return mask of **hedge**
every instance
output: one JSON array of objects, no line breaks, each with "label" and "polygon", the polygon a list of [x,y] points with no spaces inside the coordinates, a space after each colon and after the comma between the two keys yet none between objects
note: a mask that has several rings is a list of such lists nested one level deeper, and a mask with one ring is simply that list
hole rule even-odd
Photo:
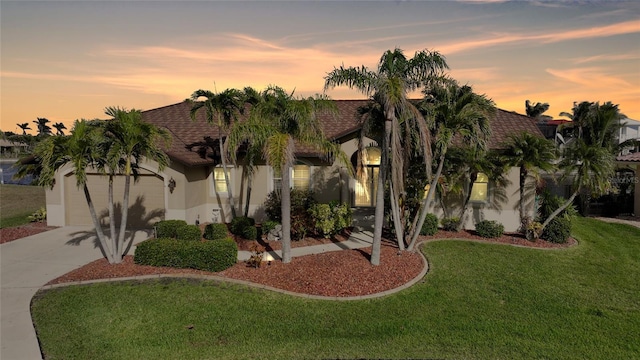
[{"label": "hedge", "polygon": [[138,244],[134,256],[134,261],[136,264],[179,268],[188,268],[216,272],[222,271],[234,265],[237,261],[238,251],[236,243],[230,239],[203,242],[193,241],[182,241],[174,239],[162,238],[164,239],[152,239],[144,241]]},{"label": "hedge", "polygon": [[204,231],[204,238],[208,240],[217,240],[226,239],[228,235],[228,230],[226,224],[216,223],[207,224]]},{"label": "hedge", "polygon": [[177,228],[176,231],[177,239],[181,240],[194,241],[200,241],[202,238],[202,233],[198,225],[184,225]]},{"label": "hedge", "polygon": [[542,233],[541,238],[550,242],[557,243],[566,243],[571,233],[571,220],[563,216],[558,216],[551,220],[545,228]]},{"label": "hedge", "polygon": [[177,238],[177,229],[181,226],[187,225],[187,222],[183,220],[161,220],[155,224],[156,232],[156,238]]},{"label": "hedge", "polygon": [[504,226],[501,224],[495,221],[483,220],[485,221],[478,222],[475,227],[477,232],[481,237],[488,238],[497,238],[503,235],[504,231]]}]

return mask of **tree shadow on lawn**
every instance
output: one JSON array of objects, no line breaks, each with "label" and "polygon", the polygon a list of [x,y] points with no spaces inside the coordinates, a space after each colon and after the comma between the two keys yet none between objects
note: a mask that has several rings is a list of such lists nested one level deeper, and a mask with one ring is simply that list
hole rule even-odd
[{"label": "tree shadow on lawn", "polygon": [[[153,225],[164,217],[164,210],[160,209],[155,209],[148,214],[144,205],[144,197],[138,196],[133,204],[129,207],[127,224],[135,224],[135,227],[125,229],[125,238],[124,240],[127,245],[124,251],[123,255],[127,254],[132,246],[136,234],[140,231],[145,232],[147,239],[153,235]],[[103,249],[97,235],[97,231],[94,229],[87,231],[80,231],[72,233],[73,238],[65,243],[69,245],[79,246],[82,242],[89,240],[93,242],[94,248],[99,248],[103,256],[106,257],[105,249]],[[99,220],[106,238],[110,240],[111,236],[109,226],[109,218],[108,209],[101,212]],[[117,220],[122,218],[122,204],[118,203],[114,205],[114,217],[116,220],[116,232],[118,232],[120,224]]]}]

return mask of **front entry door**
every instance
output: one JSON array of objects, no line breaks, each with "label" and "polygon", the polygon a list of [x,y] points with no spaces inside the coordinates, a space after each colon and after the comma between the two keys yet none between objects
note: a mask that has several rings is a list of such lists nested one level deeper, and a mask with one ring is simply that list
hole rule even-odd
[{"label": "front entry door", "polygon": [[355,194],[355,207],[374,207],[376,204],[376,196],[378,181],[379,167],[375,166],[367,166],[361,175],[356,177]]}]

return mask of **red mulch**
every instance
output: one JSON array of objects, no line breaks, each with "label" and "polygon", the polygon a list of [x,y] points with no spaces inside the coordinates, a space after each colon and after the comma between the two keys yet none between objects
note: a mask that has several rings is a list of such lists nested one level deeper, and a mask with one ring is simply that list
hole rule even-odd
[{"label": "red mulch", "polygon": [[[325,296],[343,297],[368,295],[393,289],[403,285],[418,275],[425,266],[421,256],[415,252],[398,252],[397,245],[384,239],[381,251],[381,265],[375,267],[369,263],[371,248],[338,251],[294,258],[288,265],[274,260],[270,264],[265,263],[259,268],[252,268],[241,262],[228,269],[218,273],[213,273],[199,270],[146,266],[134,264],[132,256],[126,256],[122,264],[111,265],[104,259],[97,260],[53,280],[49,284],[147,275],[168,274],[185,274],[214,275],[253,282],[293,292]],[[480,237],[473,231],[450,232],[440,231],[435,236],[421,236],[420,240],[429,240],[455,238],[487,242],[496,242],[514,245],[538,248],[565,248],[577,243],[573,238],[566,244],[555,244],[540,240],[534,242],[528,241],[519,234],[506,234],[496,239],[488,239]],[[13,228],[0,229],[0,235],[3,242],[53,229],[41,222]],[[346,240],[350,234],[346,233],[330,239],[308,237],[303,240],[292,242],[292,247],[308,246]],[[260,240],[252,241],[236,238],[240,250],[249,250],[252,245],[257,243],[270,250],[281,250],[281,242]]]},{"label": "red mulch", "polygon": [[57,227],[47,226],[45,222],[35,222],[28,224],[15,227],[11,227],[5,228],[0,229],[0,244],[6,243],[15,240],[28,236],[33,235],[44,232],[50,230],[54,229]]}]

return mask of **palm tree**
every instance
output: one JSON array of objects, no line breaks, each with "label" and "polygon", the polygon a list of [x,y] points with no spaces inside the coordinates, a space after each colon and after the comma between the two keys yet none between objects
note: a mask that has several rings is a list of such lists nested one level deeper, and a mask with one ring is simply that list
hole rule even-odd
[{"label": "palm tree", "polygon": [[547,115],[543,115],[549,108],[549,103],[544,103],[536,102],[535,105],[531,105],[531,101],[527,100],[526,99],[525,104],[526,115],[530,117],[534,118],[540,121],[544,121],[552,119]]},{"label": "palm tree", "polygon": [[[169,159],[160,146],[163,142],[166,146],[170,141],[170,136],[166,130],[160,129],[153,125],[142,121],[141,111],[135,110],[130,110],[114,107],[109,107],[104,111],[114,119],[104,122],[100,145],[101,152],[104,156],[98,166],[106,171],[109,176],[109,211],[112,241],[112,245],[115,249],[114,263],[121,263],[124,253],[125,234],[128,217],[131,175],[137,181],[139,165],[143,161],[153,161],[157,163],[160,172],[169,164]],[[119,173],[125,176],[125,183],[122,207],[122,215],[119,232],[116,238],[115,229],[113,190],[113,177]]]},{"label": "palm tree", "polygon": [[[232,217],[236,217],[235,201],[233,197],[232,187],[227,167],[227,155],[225,151],[223,142],[224,134],[232,123],[236,121],[238,114],[244,112],[245,95],[239,90],[235,89],[227,89],[218,94],[214,93],[208,90],[198,90],[193,93],[191,97],[193,104],[191,111],[191,118],[195,121],[197,113],[200,109],[204,108],[206,113],[206,119],[209,124],[216,125],[218,129],[219,148],[221,163],[229,197],[229,201]],[[201,98],[205,98],[207,100],[197,101]]]},{"label": "palm tree", "polygon": [[[290,171],[295,162],[295,144],[310,146],[329,159],[336,158],[349,167],[349,161],[339,145],[326,139],[317,117],[319,111],[330,111],[335,113],[335,105],[326,96],[318,96],[306,98],[298,98],[278,86],[271,86],[259,94],[259,101],[254,105],[246,122],[236,124],[231,130],[228,140],[229,149],[235,150],[241,145],[247,142],[261,149],[266,163],[282,174],[281,204],[282,218],[282,263],[289,263],[291,259],[291,216]],[[231,150],[231,155],[235,161],[236,152]]]},{"label": "palm tree", "polygon": [[65,125],[63,123],[59,122],[58,123],[54,123],[53,126],[56,130],[56,135],[63,136],[64,136],[64,132],[63,130],[67,129]]},{"label": "palm tree", "polygon": [[37,118],[37,120],[34,120],[33,123],[37,124],[38,134],[39,136],[50,135],[51,133],[51,127],[46,124],[50,122],[48,119],[44,118]]},{"label": "palm tree", "polygon": [[465,145],[460,147],[456,147],[450,150],[447,161],[453,170],[453,174],[449,179],[453,182],[448,184],[448,188],[457,190],[462,196],[462,202],[458,216],[459,220],[456,230],[460,232],[466,221],[466,215],[471,199],[473,186],[481,173],[485,175],[490,182],[494,184],[496,188],[503,188],[509,183],[505,176],[507,169],[506,165],[499,157],[496,151],[489,150],[481,144],[475,144],[470,146]]},{"label": "palm tree", "polygon": [[559,167],[563,170],[563,178],[573,177],[573,192],[567,201],[552,213],[543,223],[540,232],[559,214],[572,204],[574,200],[581,190],[586,189],[595,195],[605,194],[611,187],[611,182],[615,169],[615,157],[618,152],[617,135],[621,120],[625,117],[619,110],[617,105],[607,102],[601,105],[597,102],[584,102],[574,105],[572,114],[562,113],[569,116],[573,120],[572,129],[575,140],[568,144],[564,151]]},{"label": "palm tree", "polygon": [[87,169],[97,166],[104,154],[100,154],[98,144],[102,141],[99,129],[91,122],[83,120],[76,121],[70,135],[66,137],[49,137],[38,143],[35,148],[33,153],[40,168],[40,172],[37,181],[38,185],[54,187],[55,183],[55,175],[58,170],[67,164],[73,166],[78,188],[83,188],[84,193],[99,242],[105,256],[110,263],[114,263],[114,249],[109,247],[96,212],[87,184]]},{"label": "palm tree", "polygon": [[21,128],[23,131],[23,135],[26,135],[26,130],[31,130],[30,126],[29,128],[29,123],[21,123],[16,125]]},{"label": "palm tree", "polygon": [[527,179],[531,176],[537,181],[539,180],[539,170],[549,172],[555,168],[554,161],[557,157],[555,145],[553,142],[527,132],[521,132],[521,133],[509,136],[504,148],[503,155],[506,162],[511,166],[519,167],[519,214],[521,225],[521,231],[525,231],[528,224],[532,219],[526,214],[525,207],[525,192]]},{"label": "palm tree", "polygon": [[433,136],[436,140],[434,146],[438,159],[438,166],[430,184],[429,190],[423,202],[419,215],[414,221],[409,249],[412,249],[415,244],[438,185],[447,156],[447,152],[455,137],[460,142],[468,145],[484,149],[488,138],[491,134],[490,119],[495,115],[496,107],[492,100],[483,95],[474,94],[472,87],[467,85],[461,86],[454,80],[450,80],[445,84],[431,88],[424,92],[425,97],[419,105],[426,118],[432,119]]},{"label": "palm tree", "polygon": [[[402,193],[404,183],[403,178],[403,159],[399,118],[404,119],[416,119],[418,123],[425,124],[424,120],[413,104],[408,99],[408,94],[431,84],[448,67],[444,57],[437,52],[425,50],[416,53],[413,58],[408,60],[401,49],[387,50],[380,59],[376,72],[365,67],[344,67],[334,68],[325,78],[325,91],[336,86],[344,86],[354,88],[381,104],[385,120],[380,169],[376,199],[374,234],[371,261],[375,265],[379,265],[380,249],[384,211],[384,191],[387,180],[389,156],[391,161],[391,170],[392,208],[398,206],[398,194]],[[431,166],[429,152],[431,146],[430,139],[426,126],[419,126],[422,133],[420,137],[424,142],[421,149],[424,155],[425,165],[429,173]],[[399,215],[396,208],[394,219],[399,246],[403,246],[404,229],[399,228]]]}]

